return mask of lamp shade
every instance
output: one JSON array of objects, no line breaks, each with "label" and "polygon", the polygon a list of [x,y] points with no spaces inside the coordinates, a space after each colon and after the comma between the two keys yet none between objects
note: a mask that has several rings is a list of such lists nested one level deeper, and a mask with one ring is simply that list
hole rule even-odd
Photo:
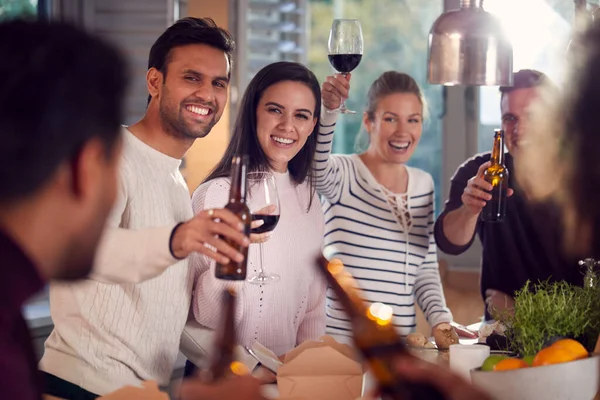
[{"label": "lamp shade", "polygon": [[485,11],[482,6],[483,0],[461,0],[461,9],[449,11],[443,14],[434,22],[429,35],[428,60],[428,81],[432,84],[454,85],[499,86],[510,86],[513,82],[513,54],[512,45],[501,24],[500,20],[495,16]]}]

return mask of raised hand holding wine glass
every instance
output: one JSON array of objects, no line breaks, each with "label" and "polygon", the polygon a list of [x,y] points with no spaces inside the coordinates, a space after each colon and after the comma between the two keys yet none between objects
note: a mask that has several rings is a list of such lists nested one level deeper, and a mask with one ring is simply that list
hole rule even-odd
[{"label": "raised hand holding wine glass", "polygon": [[271,172],[251,172],[247,174],[248,183],[251,199],[250,203],[252,219],[251,230],[251,241],[258,244],[260,251],[260,266],[259,273],[248,278],[249,282],[255,284],[264,284],[278,281],[281,276],[274,274],[267,274],[264,267],[263,244],[269,238],[271,233],[277,225],[280,215],[280,209],[275,178]]},{"label": "raised hand holding wine glass", "polygon": [[[362,28],[359,20],[353,19],[335,19],[332,24],[328,44],[329,60],[334,69],[343,74],[347,74],[354,70],[359,64],[362,58],[363,50],[363,41]],[[355,114],[356,112],[348,109],[343,101],[340,108],[336,110],[328,110],[328,112],[337,112],[345,114]]]}]

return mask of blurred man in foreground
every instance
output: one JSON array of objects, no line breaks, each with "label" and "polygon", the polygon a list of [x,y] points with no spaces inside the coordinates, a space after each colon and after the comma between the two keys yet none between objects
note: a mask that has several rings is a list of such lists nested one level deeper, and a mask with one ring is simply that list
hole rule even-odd
[{"label": "blurred man in foreground", "polygon": [[[126,84],[125,62],[113,47],[71,26],[55,23],[12,21],[0,24],[0,73],[3,79],[0,91],[0,252],[2,277],[0,284],[0,390],[2,398],[23,400],[40,399],[42,391],[28,328],[21,314],[21,308],[28,298],[43,288],[45,282],[56,279],[71,280],[86,277],[91,270],[97,246],[117,194],[117,174],[122,145],[121,129],[123,97]],[[261,399],[258,382],[249,376],[208,386],[195,381],[184,382],[181,399],[229,399],[234,388],[242,393],[235,398]]]},{"label": "blurred man in foreground", "polygon": [[40,398],[36,361],[27,327],[21,315],[20,308],[28,298],[44,287],[45,282],[54,279],[75,279],[85,277],[91,270],[96,248],[116,195],[117,170],[121,147],[119,127],[122,117],[122,102],[126,81],[124,60],[112,47],[69,26],[36,22],[15,22],[0,24],[0,73],[3,78],[0,94],[0,255],[3,277],[0,281],[0,296],[3,309],[0,319],[0,389],[6,398],[23,400]]}]

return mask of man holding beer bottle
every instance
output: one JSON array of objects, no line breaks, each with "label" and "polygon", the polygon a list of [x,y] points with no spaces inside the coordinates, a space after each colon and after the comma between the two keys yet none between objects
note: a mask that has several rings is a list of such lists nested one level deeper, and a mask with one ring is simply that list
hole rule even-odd
[{"label": "man holding beer bottle", "polygon": [[86,399],[109,393],[127,385],[137,385],[144,380],[153,380],[163,387],[169,386],[191,300],[193,271],[188,267],[187,257],[193,252],[201,253],[224,264],[232,260],[239,262],[245,258],[230,243],[245,249],[249,244],[242,221],[230,211],[222,209],[207,210],[194,217],[188,188],[179,170],[182,158],[197,138],[205,137],[219,120],[226,103],[234,43],[230,34],[210,20],[190,17],[179,20],[160,36],[150,50],[147,76],[147,87],[150,95],[145,115],[140,121],[121,130],[123,145],[120,167],[119,191],[97,254],[90,279],[71,283],[51,283],[50,302],[54,329],[46,342],[44,355],[40,363],[47,393],[60,398]]},{"label": "man holding beer bottle", "polygon": [[[533,70],[522,70],[514,73],[514,86],[500,88],[503,138],[497,133],[498,155],[506,173],[501,180],[505,189],[499,191],[490,183],[494,179],[485,177],[487,170],[497,170],[491,152],[479,154],[466,161],[456,172],[452,179],[449,197],[441,214],[435,224],[435,238],[438,246],[443,252],[454,255],[461,254],[470,247],[477,231],[483,247],[480,289],[486,304],[486,320],[491,318],[488,309],[490,305],[499,310],[510,310],[513,305],[512,294],[523,286],[527,280],[565,280],[571,283],[581,285],[583,281],[575,262],[561,252],[561,231],[556,210],[549,204],[530,204],[516,182],[514,170],[514,159],[519,157],[519,148],[526,138],[529,107],[538,95],[538,89],[547,79],[544,74]],[[509,152],[504,154],[502,139]],[[492,198],[497,194],[502,194],[500,199]],[[502,206],[497,208],[499,200]]]}]

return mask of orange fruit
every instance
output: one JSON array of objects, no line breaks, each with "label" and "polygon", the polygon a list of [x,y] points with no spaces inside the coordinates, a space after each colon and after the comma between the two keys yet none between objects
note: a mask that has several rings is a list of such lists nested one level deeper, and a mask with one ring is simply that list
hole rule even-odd
[{"label": "orange fruit", "polygon": [[587,350],[582,344],[575,340],[566,338],[568,339],[563,339],[559,340],[551,345],[551,347],[557,347],[569,351],[575,355],[575,359],[580,359],[587,358],[589,355]]},{"label": "orange fruit", "polygon": [[556,364],[560,363],[573,361],[577,359],[575,354],[561,347],[552,345],[543,349],[538,352],[533,361],[532,367]]},{"label": "orange fruit", "polygon": [[520,359],[516,358],[506,358],[497,363],[494,367],[494,371],[501,371],[512,370],[522,368],[526,368],[530,366],[524,361]]}]

